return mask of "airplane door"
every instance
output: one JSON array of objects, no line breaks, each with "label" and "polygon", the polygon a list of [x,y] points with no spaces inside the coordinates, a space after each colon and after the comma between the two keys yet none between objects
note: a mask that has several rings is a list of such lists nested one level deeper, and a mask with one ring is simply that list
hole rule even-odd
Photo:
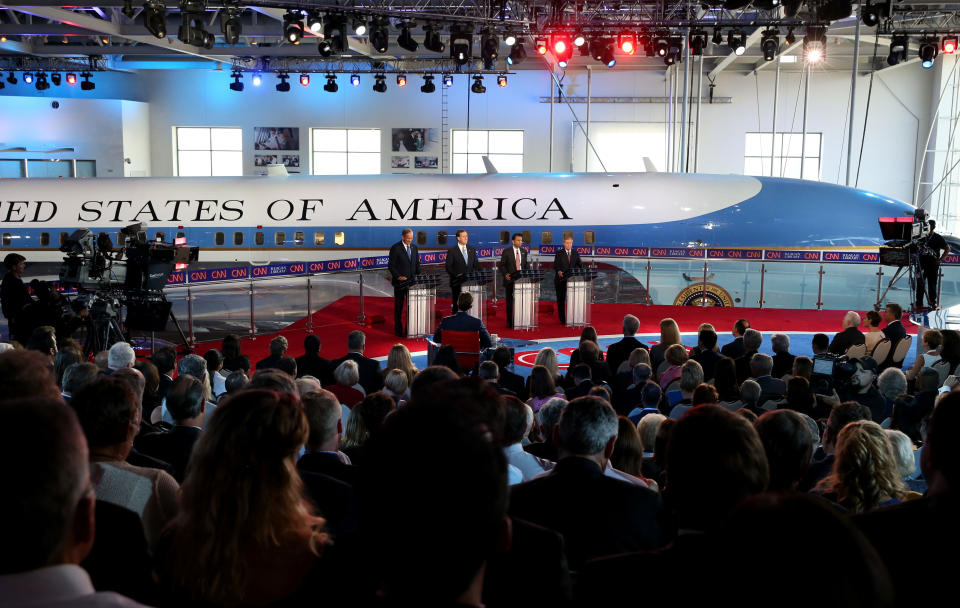
[{"label": "airplane door", "polygon": [[253,233],[253,240],[249,249],[249,260],[252,265],[265,265],[271,263],[270,254],[266,240],[267,235],[263,230],[258,230]]}]

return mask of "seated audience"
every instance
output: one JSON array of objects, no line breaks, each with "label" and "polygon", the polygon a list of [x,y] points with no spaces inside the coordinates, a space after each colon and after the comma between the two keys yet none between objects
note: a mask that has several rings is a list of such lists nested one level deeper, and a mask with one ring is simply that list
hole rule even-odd
[{"label": "seated audience", "polygon": [[[882,371],[877,378],[877,389],[886,401],[885,411],[888,416],[891,411],[894,401],[901,395],[908,392],[908,378],[900,369],[889,368]],[[917,373],[917,389],[922,391],[926,388],[931,389],[935,392],[941,384],[939,374],[933,369],[927,368],[922,372],[927,374],[928,378],[925,382],[920,380],[921,373]],[[882,419],[874,421],[882,423]],[[932,398],[930,404],[932,410]]]},{"label": "seated audience", "polygon": [[664,361],[660,367],[666,366],[661,370],[657,367],[651,367],[656,372],[660,371],[658,379],[661,388],[665,390],[669,390],[670,384],[678,380],[681,375],[682,366],[687,362],[688,358],[685,347],[680,344],[674,344],[667,348],[664,354]]},{"label": "seated audience", "polygon": [[673,419],[678,419],[696,404],[693,401],[693,392],[704,380],[703,371],[698,362],[690,360],[683,364],[681,373],[679,378],[680,398],[669,410],[669,417]]},{"label": "seated audience", "polygon": [[743,338],[744,350],[744,354],[735,360],[737,380],[741,384],[746,380],[754,376],[753,375],[750,364],[754,355],[757,354],[762,344],[762,333],[752,328],[746,330]]},{"label": "seated audience", "polygon": [[869,357],[878,343],[885,337],[879,327],[882,320],[880,313],[876,311],[871,310],[866,312],[864,322],[864,326],[866,330],[864,333],[866,353]]},{"label": "seated audience", "polygon": [[[816,405],[816,401],[815,397],[811,391],[809,383],[807,379],[801,376],[796,376],[789,379],[786,383],[786,393],[784,401],[779,403],[778,408],[790,410],[810,416],[814,414],[814,409]],[[772,401],[767,401],[767,406],[771,405]],[[764,409],[773,409],[765,407]]]},{"label": "seated audience", "polygon": [[271,339],[269,346],[270,355],[256,363],[255,370],[258,371],[267,369],[276,368],[281,358],[284,357],[288,349],[288,341],[286,337],[279,335]]},{"label": "seated audience", "polygon": [[221,345],[221,351],[224,359],[223,366],[228,372],[243,371],[248,374],[250,370],[250,362],[248,357],[241,352],[242,344],[242,340],[240,336],[236,334],[229,334],[223,338]]},{"label": "seated audience", "polygon": [[310,375],[320,380],[322,386],[327,386],[334,383],[333,374],[333,369],[329,360],[319,355],[322,345],[320,337],[315,334],[308,334],[304,339],[303,343],[305,354],[296,358],[296,367],[298,376]]},{"label": "seated audience", "polygon": [[48,364],[52,365],[58,352],[56,336],[54,327],[47,325],[42,325],[33,329],[25,346],[27,350],[39,352],[44,355],[47,359]]},{"label": "seated audience", "polygon": [[459,375],[449,368],[441,365],[431,365],[423,370],[419,371],[410,387],[411,401],[421,400],[425,399],[433,385],[448,380],[453,380],[459,378]]},{"label": "seated audience", "polygon": [[771,336],[771,346],[774,353],[773,358],[773,365],[771,374],[774,378],[781,379],[786,375],[791,373],[796,356],[789,352],[790,343],[790,339],[788,335],[781,333],[776,333]]},{"label": "seated audience", "polygon": [[289,356],[285,356],[280,358],[276,365],[276,369],[288,375],[293,378],[297,378],[297,370],[295,358]]},{"label": "seated audience", "polygon": [[579,350],[581,362],[589,366],[591,370],[591,376],[595,384],[606,383],[611,379],[610,370],[603,359],[602,352],[600,348],[594,340],[585,340],[581,342]]},{"label": "seated audience", "polygon": [[650,413],[641,418],[637,429],[643,456],[641,472],[642,477],[656,480],[660,478],[662,470],[657,464],[655,458],[656,440],[661,424],[668,418],[660,413]]},{"label": "seated audience", "polygon": [[433,337],[433,341],[439,344],[443,343],[442,336],[443,330],[462,332],[478,332],[481,349],[492,347],[492,342],[488,331],[481,320],[467,312],[473,307],[473,295],[468,292],[461,292],[457,299],[457,310],[456,314],[445,317],[441,320]]},{"label": "seated audience", "polygon": [[733,328],[732,333],[734,340],[726,344],[721,348],[720,353],[724,356],[735,360],[742,356],[746,353],[743,343],[743,337],[746,330],[750,328],[750,323],[746,320],[741,318],[736,321]]},{"label": "seated audience", "polygon": [[[559,373],[558,366],[558,358],[555,350],[549,347],[543,347],[538,352],[534,362],[534,366],[541,365],[547,368],[553,376],[556,386],[561,386],[564,380]],[[568,376],[574,365],[572,362],[568,367]],[[526,384],[529,391],[530,379],[528,376]]]},{"label": "seated audience", "polygon": [[525,385],[525,380],[521,375],[517,374],[510,370],[513,362],[513,355],[511,349],[505,346],[500,346],[495,349],[491,359],[498,365],[500,384],[506,388],[514,392],[522,401],[526,401],[530,397],[529,390]]},{"label": "seated audience", "polygon": [[503,396],[501,400],[505,415],[502,439],[503,450],[508,463],[518,468],[522,472],[523,481],[528,481],[541,474],[552,469],[555,463],[538,458],[523,449],[522,441],[529,433],[532,426],[533,415],[529,405],[525,404],[513,396]]},{"label": "seated audience", "polygon": [[642,388],[641,402],[626,416],[635,424],[645,416],[659,411],[663,402],[663,393],[659,386],[654,382],[648,381]]},{"label": "seated audience", "polygon": [[[682,340],[677,322],[671,318],[665,318],[660,321],[660,338],[659,342],[650,348],[651,367],[658,375],[663,373],[661,366],[666,359],[666,351],[673,345],[678,345],[682,346]],[[686,355],[686,348],[684,352]]]},{"label": "seated audience", "polygon": [[870,357],[864,357],[849,361],[857,366],[851,378],[848,386],[839,391],[840,401],[855,401],[869,408],[871,413],[872,420],[879,423],[889,415],[889,405],[875,384],[879,370],[877,362]]},{"label": "seated audience", "polygon": [[870,412],[868,408],[853,401],[835,404],[831,410],[821,438],[821,452],[815,455],[807,474],[797,489],[804,492],[809,490],[833,471],[837,438],[841,430],[849,423],[862,420],[870,420]]},{"label": "seated audience", "polygon": [[160,375],[157,393],[161,401],[166,396],[166,392],[172,383],[174,373],[177,363],[177,357],[176,350],[170,346],[163,346],[155,351],[150,359],[156,366]]},{"label": "seated audience", "polygon": [[[902,308],[899,304],[892,302],[888,302],[884,310],[883,316],[887,324],[882,331],[885,337],[890,340],[890,349],[886,359],[877,363],[881,370],[893,366],[893,358],[897,346],[902,339],[906,337],[906,330],[901,321],[903,314]],[[896,367],[902,365],[901,361]]]},{"label": "seated audience", "polygon": [[908,490],[905,499],[909,500],[921,497],[922,493],[913,490],[910,482],[915,481],[919,472],[915,455],[915,447],[913,442],[903,431],[887,429],[885,433],[893,451],[894,458],[901,478]]},{"label": "seated audience", "polygon": [[750,378],[754,379],[761,388],[761,392],[760,405],[763,406],[764,401],[781,399],[786,393],[786,383],[778,377],[773,377],[772,372],[774,363],[773,358],[765,354],[757,353],[750,359]]},{"label": "seated audience", "polygon": [[[633,373],[635,367],[642,364],[649,369],[649,352],[641,347],[633,350],[626,360],[621,363],[617,371],[613,376],[610,385],[613,392],[614,406],[620,414],[622,408],[626,414],[632,406],[628,401],[637,397],[635,393],[632,398],[626,396],[628,389],[637,383]],[[644,379],[644,383],[650,376],[649,372]]]},{"label": "seated audience", "polygon": [[385,419],[396,407],[392,398],[380,391],[367,396],[353,408],[346,422],[341,448],[353,464],[363,466],[365,458],[365,443],[379,432]]},{"label": "seated audience", "polygon": [[336,396],[340,403],[352,408],[362,401],[365,395],[362,391],[356,388],[359,382],[359,375],[358,366],[356,362],[352,360],[346,360],[338,365],[334,372],[334,377],[337,383],[325,388],[331,392]]},{"label": "seated audience", "polygon": [[505,387],[499,383],[499,369],[496,363],[491,360],[481,362],[477,371],[478,377],[489,382],[500,395],[516,397],[516,393]]},{"label": "seated audience", "polygon": [[133,368],[140,372],[144,379],[144,387],[142,403],[143,411],[150,413],[161,404],[161,399],[158,394],[160,377],[157,367],[150,360],[138,360]]},{"label": "seated audience", "polygon": [[226,376],[221,373],[223,370],[223,357],[220,351],[216,349],[210,349],[205,352],[203,356],[207,364],[207,369],[211,388],[212,400],[219,398],[225,391],[225,382]]},{"label": "seated audience", "polygon": [[199,380],[188,374],[178,376],[167,393],[166,404],[174,420],[174,428],[167,432],[153,432],[138,438],[137,445],[138,449],[148,455],[170,464],[173,468],[174,478],[182,484],[187,472],[187,466],[195,444],[201,435],[205,412],[205,401],[203,397],[203,388]]},{"label": "seated audience", "polygon": [[627,551],[655,548],[660,540],[657,518],[660,502],[656,492],[606,476],[604,471],[615,446],[618,426],[617,417],[612,407],[601,399],[587,397],[571,401],[564,409],[553,434],[560,451],[560,460],[549,474],[511,488],[510,515],[542,525],[563,534],[568,561],[572,569],[578,569],[586,559]]},{"label": "seated audience", "polygon": [[813,360],[804,356],[799,356],[795,358],[791,374],[794,377],[803,377],[809,381],[811,377],[813,368]]},{"label": "seated audience", "polygon": [[311,376],[302,376],[295,379],[298,394],[301,398],[307,393],[320,390],[322,388],[319,380]]},{"label": "seated audience", "polygon": [[718,392],[719,400],[720,403],[732,403],[740,400],[740,387],[737,381],[735,364],[734,360],[728,357],[723,357],[715,363],[715,372],[713,383]]},{"label": "seated audience", "polygon": [[839,433],[836,443],[836,453],[831,473],[817,484],[813,491],[840,505],[852,513],[866,512],[877,507],[896,503],[905,497],[906,489],[901,479],[892,448],[882,428],[876,423],[869,420],[860,420],[846,425]]},{"label": "seated audience", "polygon": [[[645,387],[652,378],[652,371],[650,367],[647,363],[638,363],[630,369],[630,377],[631,381],[621,393],[614,392],[614,406],[619,415],[624,415],[629,416],[638,407],[642,408],[643,392]],[[640,352],[646,352],[639,348]]]},{"label": "seated audience", "polygon": [[611,403],[612,399],[611,391],[609,389],[607,385],[596,385],[592,387],[588,393],[588,396],[593,396],[598,397],[604,400],[609,403]]},{"label": "seated audience", "polygon": [[402,344],[394,344],[391,348],[388,354],[386,363],[383,374],[385,378],[389,370],[399,369],[406,375],[408,384],[412,381],[418,371],[412,361],[412,357],[408,348]]},{"label": "seated audience", "polygon": [[[209,380],[209,374],[206,366],[207,364],[205,359],[195,354],[189,354],[182,358],[179,363],[177,369],[178,375],[190,375],[199,380],[203,389],[205,404],[205,415],[203,419],[203,425],[204,429],[217,406],[212,402],[212,392]],[[164,403],[160,411],[160,419],[170,425],[174,425],[174,419]],[[154,419],[156,416],[156,410],[151,417],[151,422],[160,422]]]},{"label": "seated audience", "polygon": [[614,468],[627,474],[639,478],[644,478],[642,463],[644,459],[643,446],[636,426],[627,417],[619,416],[617,440],[610,458],[610,465]]},{"label": "seated audience", "polygon": [[70,366],[65,370],[63,380],[63,387],[61,395],[68,404],[73,394],[83,386],[97,378],[99,371],[95,365],[91,363],[77,363]]},{"label": "seated audience", "polygon": [[921,354],[918,354],[913,365],[906,375],[908,381],[915,380],[924,367],[932,367],[936,362],[940,360],[940,351],[943,341],[943,334],[937,330],[929,329],[924,331],[921,340]]},{"label": "seated audience", "polygon": [[864,334],[860,332],[858,328],[861,322],[861,317],[856,311],[848,311],[844,316],[842,322],[842,331],[836,334],[829,347],[829,352],[834,354],[841,355],[845,353],[851,346],[865,344],[865,339]]},{"label": "seated audience", "polygon": [[698,343],[699,353],[693,358],[703,367],[705,379],[714,380],[717,376],[716,367],[719,361],[725,357],[716,350],[718,337],[715,331],[711,329],[703,329],[698,334]]},{"label": "seated audience", "polygon": [[572,368],[571,375],[573,382],[572,387],[565,390],[566,398],[570,401],[579,397],[586,396],[594,385],[592,377],[592,369],[588,364],[580,363]]},{"label": "seated audience", "polygon": [[53,368],[56,384],[62,388],[62,379],[66,368],[73,364],[81,362],[81,356],[72,350],[58,351],[53,361]]},{"label": "seated audience", "polygon": [[[276,369],[268,369],[256,372],[247,384],[245,388],[250,389],[264,389],[288,393],[299,398],[299,391],[295,381],[292,377],[287,374]],[[208,411],[204,419],[208,421],[212,414]]]},{"label": "seated audience", "polygon": [[822,333],[816,333],[811,340],[811,348],[814,356],[827,353],[829,348],[830,340],[826,334]]},{"label": "seated audience", "polygon": [[304,394],[301,400],[310,426],[310,432],[303,455],[298,459],[297,466],[298,470],[313,473],[324,474],[351,485],[357,482],[357,470],[352,465],[349,457],[339,450],[340,439],[343,431],[341,420],[341,406],[334,394],[324,389]]},{"label": "seated audience", "polygon": [[398,407],[404,405],[410,396],[408,384],[408,377],[406,373],[399,369],[392,369],[385,375],[383,392],[387,394],[393,398]]},{"label": "seated audience", "polygon": [[523,447],[525,451],[541,459],[553,462],[560,460],[556,444],[554,440],[554,428],[558,422],[562,411],[568,402],[561,398],[554,398],[547,402],[537,411],[536,416],[540,429],[539,435],[543,438],[543,442],[533,442]]},{"label": "seated audience", "polygon": [[649,347],[634,337],[641,326],[638,318],[629,314],[624,316],[622,323],[623,338],[619,341],[609,345],[606,354],[606,359],[609,369],[612,374],[617,374],[621,363],[627,360],[632,352],[637,348],[648,349]]},{"label": "seated audience", "polygon": [[439,348],[432,362],[432,366],[440,366],[445,367],[455,373],[457,377],[466,376],[466,371],[461,368],[455,349],[452,345],[444,345]]},{"label": "seated audience", "polygon": [[700,383],[694,390],[690,401],[697,406],[708,404],[716,405],[718,402],[718,394],[716,390],[713,386],[706,383]]},{"label": "seated audience", "polygon": [[111,346],[108,352],[106,373],[111,373],[116,370],[134,366],[136,359],[135,352],[130,344],[125,342],[117,342]]},{"label": "seated audience", "polygon": [[806,473],[812,458],[814,446],[814,439],[804,416],[792,410],[777,410],[764,413],[758,419],[755,428],[763,445],[767,458],[770,476],[768,490],[772,492],[790,492],[795,491],[800,481]]},{"label": "seated audience", "polygon": [[234,394],[245,388],[249,381],[249,379],[243,371],[232,371],[227,377],[224,384],[226,393],[222,397]]},{"label": "seated audience", "polygon": [[556,387],[553,375],[547,368],[541,365],[536,365],[531,369],[529,390],[530,398],[528,403],[532,408],[534,412],[538,412],[542,406],[551,400],[557,398],[564,398],[564,393]]}]

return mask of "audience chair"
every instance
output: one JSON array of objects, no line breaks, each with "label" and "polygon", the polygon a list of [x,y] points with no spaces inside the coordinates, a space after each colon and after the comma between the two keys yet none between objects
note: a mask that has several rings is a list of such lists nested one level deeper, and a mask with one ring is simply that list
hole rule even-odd
[{"label": "audience chair", "polygon": [[929,366],[937,372],[939,377],[939,385],[943,385],[947,378],[952,372],[950,364],[948,361],[941,359]]},{"label": "audience chair", "polygon": [[482,358],[482,349],[480,345],[480,338],[479,331],[463,331],[441,330],[441,346],[452,345],[456,353],[458,362],[462,370],[466,373],[477,369]]},{"label": "audience chair", "polygon": [[908,353],[912,343],[912,335],[907,335],[898,342],[893,354],[892,361],[893,366],[898,368],[902,366],[902,363]]},{"label": "audience chair", "polygon": [[866,344],[858,344],[850,347],[846,350],[845,354],[849,359],[856,358],[860,358],[866,355]]},{"label": "audience chair", "polygon": [[877,363],[882,365],[890,353],[891,347],[891,342],[887,337],[878,342],[873,351],[872,357]]}]

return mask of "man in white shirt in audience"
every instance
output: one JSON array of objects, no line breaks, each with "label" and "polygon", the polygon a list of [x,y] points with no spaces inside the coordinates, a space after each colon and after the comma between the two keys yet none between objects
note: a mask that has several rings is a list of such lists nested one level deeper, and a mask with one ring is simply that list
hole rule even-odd
[{"label": "man in white shirt in audience", "polygon": [[532,409],[514,396],[502,396],[501,400],[504,409],[505,417],[503,436],[504,453],[509,464],[518,468],[523,476],[523,481],[528,481],[538,475],[552,469],[554,465],[553,462],[539,458],[525,451],[522,446],[523,439],[529,432],[532,426],[533,418]]}]

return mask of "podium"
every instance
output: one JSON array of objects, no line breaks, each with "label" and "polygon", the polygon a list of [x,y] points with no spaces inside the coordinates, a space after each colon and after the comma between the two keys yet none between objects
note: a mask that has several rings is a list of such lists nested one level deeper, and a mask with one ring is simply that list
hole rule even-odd
[{"label": "podium", "polygon": [[513,321],[514,329],[537,329],[539,325],[539,312],[540,284],[544,276],[544,272],[541,268],[534,270],[521,270],[515,273],[514,290]]},{"label": "podium", "polygon": [[434,313],[437,287],[440,282],[440,276],[433,274],[420,274],[405,282],[402,286],[407,289],[407,338],[434,334]]},{"label": "podium", "polygon": [[482,270],[464,273],[461,278],[461,292],[467,292],[472,295],[474,304],[468,314],[477,317],[486,327],[487,321],[487,285],[493,280],[493,273],[489,270]]},{"label": "podium", "polygon": [[597,276],[596,268],[591,267],[581,267],[568,270],[566,274],[566,296],[565,311],[567,326],[574,327],[582,327],[591,324],[592,282]]}]

